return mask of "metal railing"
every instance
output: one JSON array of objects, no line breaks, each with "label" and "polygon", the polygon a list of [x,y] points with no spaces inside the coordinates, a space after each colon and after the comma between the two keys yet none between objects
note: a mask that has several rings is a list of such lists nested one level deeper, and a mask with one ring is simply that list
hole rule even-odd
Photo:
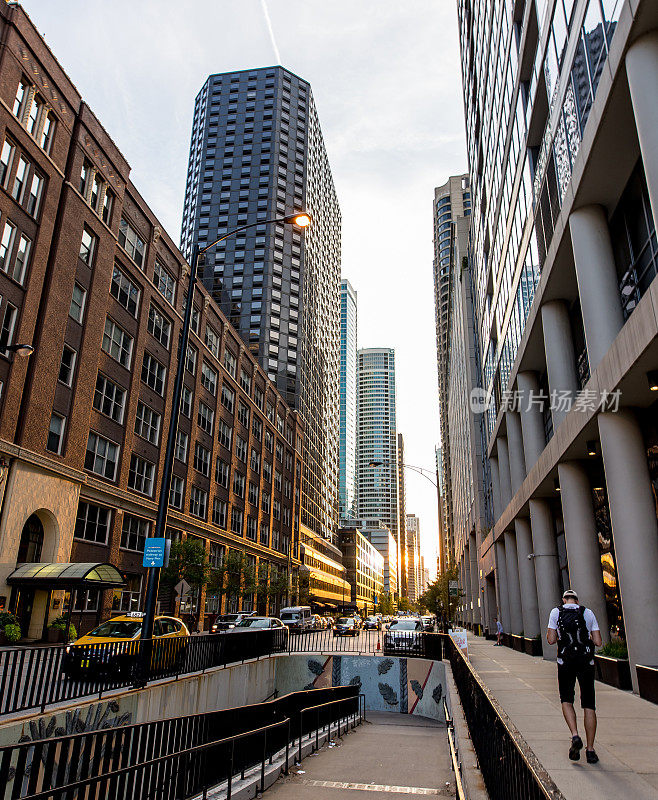
[{"label": "metal railing", "polygon": [[443,635],[438,633],[407,631],[394,632],[390,631],[361,630],[355,635],[335,635],[332,629],[290,634],[287,651],[292,654],[309,652],[324,653],[352,653],[360,655],[392,655],[443,660]]},{"label": "metal railing", "polygon": [[[260,767],[259,787],[264,790],[266,766],[285,754],[283,770],[287,775],[290,747],[295,748],[299,736],[300,758],[303,737],[312,741],[314,732],[317,750],[321,724],[330,739],[333,724],[339,737],[350,725],[354,727],[365,718],[365,700],[354,685],[292,693],[272,701],[244,707],[45,739],[0,747],[0,798],[4,800],[98,798],[164,798],[174,800],[200,796],[205,798],[209,790],[224,784],[228,800],[231,796],[233,782]],[[322,717],[305,714],[319,707],[324,709]]]},{"label": "metal railing", "polygon": [[461,762],[459,758],[458,749],[455,741],[454,732],[454,723],[452,719],[445,699],[444,698],[443,703],[446,724],[448,741],[451,759],[452,768],[455,775],[456,793],[457,800],[467,800],[466,794],[463,786],[461,772]]},{"label": "metal railing", "polygon": [[204,671],[211,668],[288,651],[288,632],[284,629],[234,631],[205,636],[158,638],[151,640],[135,640],[83,645],[59,645],[44,647],[7,649],[0,651],[0,716],[32,709],[44,711],[47,706],[65,701],[96,695],[100,698],[104,692],[135,685],[142,648],[150,647],[150,668],[147,681]]},{"label": "metal railing", "polygon": [[446,637],[445,648],[478,761],[489,796],[493,800],[566,800],[519,732],[490,693],[461,651],[450,638]]}]

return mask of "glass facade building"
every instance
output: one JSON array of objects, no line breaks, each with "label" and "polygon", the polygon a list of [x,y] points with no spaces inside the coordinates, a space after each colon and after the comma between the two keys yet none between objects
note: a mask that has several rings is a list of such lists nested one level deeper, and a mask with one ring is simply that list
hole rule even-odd
[{"label": "glass facade building", "polygon": [[[252,223],[263,223],[226,240],[205,256],[201,278],[241,337],[290,405],[308,422],[304,447],[307,456],[302,485],[302,525],[326,538],[335,538],[338,512],[339,365],[340,311],[340,211],[310,85],[281,66],[211,75],[204,84],[195,101],[180,249],[190,257],[195,241],[202,247],[235,228]],[[266,221],[303,209],[312,214],[313,224],[303,232],[289,225],[265,225]]]},{"label": "glass facade building", "polygon": [[349,526],[349,520],[356,517],[356,478],[357,392],[357,294],[347,279],[342,279],[341,284],[341,328],[340,351],[340,433],[339,456],[339,514],[342,524]]}]

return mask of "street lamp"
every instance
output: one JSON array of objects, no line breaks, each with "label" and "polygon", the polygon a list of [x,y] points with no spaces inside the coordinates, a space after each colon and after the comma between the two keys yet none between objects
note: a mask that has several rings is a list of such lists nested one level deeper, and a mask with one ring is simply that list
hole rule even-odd
[{"label": "street lamp", "polygon": [[[172,399],[172,408],[165,455],[154,535],[155,538],[165,538],[168,508],[175,447],[182,392],[183,381],[194,295],[199,267],[205,254],[219,243],[249,228],[281,223],[292,224],[302,229],[311,225],[311,216],[306,212],[297,212],[292,214],[251,223],[241,226],[229,232],[202,248],[195,243],[190,264],[187,299],[182,328],[177,368]],[[160,567],[150,567],[144,609],[142,633],[142,641],[152,639],[157,595],[160,573]],[[140,684],[144,684],[150,660],[149,647],[145,646],[142,651]]]},{"label": "street lamp", "polygon": [[[430,477],[427,473],[434,476],[435,473],[428,469],[417,466],[404,463],[402,466],[416,472],[424,477],[431,482],[434,487],[438,489],[437,482]],[[370,461],[367,466],[371,467],[390,466],[392,462],[384,461]]]},{"label": "street lamp", "polygon": [[25,343],[18,343],[20,344],[10,345],[6,346],[5,350],[11,352],[12,352],[21,357],[28,357],[34,352],[34,348],[31,344]]}]

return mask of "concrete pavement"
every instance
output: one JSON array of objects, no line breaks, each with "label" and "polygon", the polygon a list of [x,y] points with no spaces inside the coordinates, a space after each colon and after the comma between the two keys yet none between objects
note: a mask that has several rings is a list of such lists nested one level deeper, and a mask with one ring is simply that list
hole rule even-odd
[{"label": "concrete pavement", "polygon": [[373,713],[368,713],[368,720],[343,739],[342,743],[334,747],[324,747],[319,753],[305,759],[300,767],[293,768],[288,777],[280,779],[267,793],[268,800],[365,800],[375,796],[392,798],[402,794],[447,798],[455,798],[454,777],[451,768],[445,726],[429,719],[393,713]]},{"label": "concrete pavement", "polygon": [[[595,765],[587,765],[583,750],[580,762],[571,762],[568,758],[570,735],[563,718],[558,694],[556,664],[502,647],[494,647],[493,642],[468,634],[468,647],[471,664],[526,740],[567,800],[615,800],[623,796],[639,800],[655,800],[658,796],[658,706],[627,692],[596,682],[598,729],[595,746],[601,762]],[[579,704],[579,691],[576,687],[576,706],[580,733],[584,740],[583,716]]]}]

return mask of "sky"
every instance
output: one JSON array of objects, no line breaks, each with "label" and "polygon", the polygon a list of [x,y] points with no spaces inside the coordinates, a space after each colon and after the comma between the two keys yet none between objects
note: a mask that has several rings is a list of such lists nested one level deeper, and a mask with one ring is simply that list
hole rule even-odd
[{"label": "sky", "polygon": [[[23,6],[82,95],[131,165],[131,179],[176,243],[179,239],[194,99],[209,73],[282,64],[311,83],[342,213],[342,273],[358,292],[358,346],[396,348],[397,409],[398,429],[405,437],[405,462],[434,470],[434,448],[439,439],[432,263],[432,204],[434,187],[467,170],[455,0],[144,0],[24,0]],[[438,523],[436,492],[428,480],[407,469],[407,512],[420,516],[423,554],[434,573]]]}]

